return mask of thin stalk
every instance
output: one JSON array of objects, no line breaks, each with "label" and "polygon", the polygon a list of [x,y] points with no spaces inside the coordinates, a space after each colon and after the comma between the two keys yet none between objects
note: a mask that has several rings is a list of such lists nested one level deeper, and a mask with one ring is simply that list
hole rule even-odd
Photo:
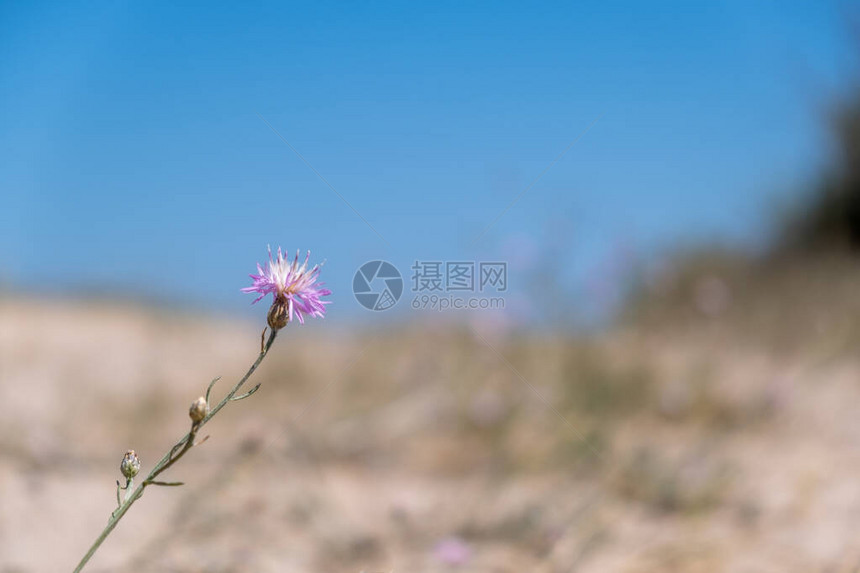
[{"label": "thin stalk", "polygon": [[111,514],[107,525],[97,538],[74,570],[74,573],[79,573],[84,567],[134,503],[142,496],[146,487],[150,485],[177,485],[173,483],[155,481],[156,477],[171,466],[195,445],[195,438],[199,429],[215,416],[226,404],[230,402],[262,362],[273,344],[277,334],[277,330],[271,330],[269,337],[261,347],[259,355],[243,377],[235,384],[227,395],[198,423],[192,424],[191,430],[170,449],[153,468],[150,472],[117,509]]}]

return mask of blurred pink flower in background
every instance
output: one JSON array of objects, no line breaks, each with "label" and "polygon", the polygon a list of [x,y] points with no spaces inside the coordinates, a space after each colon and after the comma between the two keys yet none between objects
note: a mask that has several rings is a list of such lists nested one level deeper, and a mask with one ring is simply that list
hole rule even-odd
[{"label": "blurred pink flower in background", "polygon": [[453,536],[439,541],[434,548],[433,555],[436,560],[447,565],[456,566],[463,565],[471,559],[472,551],[469,545],[459,537]]}]

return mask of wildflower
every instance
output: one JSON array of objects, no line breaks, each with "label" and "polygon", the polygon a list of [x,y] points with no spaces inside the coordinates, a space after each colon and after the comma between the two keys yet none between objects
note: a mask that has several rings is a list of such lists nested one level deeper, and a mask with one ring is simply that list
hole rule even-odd
[{"label": "wildflower", "polygon": [[455,566],[462,565],[469,561],[472,555],[472,551],[469,545],[465,541],[458,537],[448,537],[438,542],[435,547],[433,553],[435,558],[442,563]]},{"label": "wildflower", "polygon": [[209,412],[209,407],[205,398],[201,396],[192,403],[189,410],[189,415],[193,423],[196,424],[203,420]]},{"label": "wildflower", "polygon": [[257,267],[259,275],[250,274],[254,282],[252,286],[240,289],[244,292],[261,294],[252,304],[256,303],[268,294],[273,294],[274,300],[268,314],[268,325],[276,331],[293,319],[294,314],[303,325],[305,315],[322,318],[325,314],[325,305],[331,301],[321,301],[322,297],[330,295],[331,291],[322,287],[324,283],[317,283],[321,266],[316,265],[308,271],[309,250],[303,265],[298,263],[299,251],[291,263],[283,254],[279,247],[275,258],[269,247],[269,260],[265,269],[258,263]]},{"label": "wildflower", "polygon": [[124,456],[120,466],[121,472],[126,479],[130,479],[137,475],[140,469],[140,461],[134,450],[129,450]]}]

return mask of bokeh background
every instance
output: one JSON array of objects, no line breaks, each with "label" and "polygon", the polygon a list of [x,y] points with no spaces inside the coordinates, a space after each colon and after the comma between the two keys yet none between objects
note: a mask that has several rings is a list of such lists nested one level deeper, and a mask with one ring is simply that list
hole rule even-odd
[{"label": "bokeh background", "polygon": [[[255,357],[267,307],[239,292],[270,245],[310,250],[333,294],[326,319],[288,325],[258,374],[259,394],[229,407],[205,429],[212,438],[164,475],[188,485],[147,491],[94,558],[91,571],[624,571],[855,571],[860,565],[860,424],[856,412],[860,397],[860,9],[840,2],[604,3],[263,4],[0,3],[0,572],[70,571],[113,511],[119,462],[127,448],[138,450],[145,472],[187,428],[186,408],[216,375],[235,380]],[[411,267],[415,261],[506,261],[509,285],[503,309],[436,312],[412,309]],[[352,296],[355,269],[370,260],[389,260],[403,272],[407,290],[397,305],[383,312],[366,311]]]}]

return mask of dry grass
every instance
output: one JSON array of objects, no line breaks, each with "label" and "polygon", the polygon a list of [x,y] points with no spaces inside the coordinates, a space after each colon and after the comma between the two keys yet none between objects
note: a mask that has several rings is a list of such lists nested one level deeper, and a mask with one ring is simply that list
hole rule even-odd
[{"label": "dry grass", "polygon": [[[597,337],[475,332],[464,328],[415,324],[379,332],[334,332],[331,328],[287,329],[259,374],[264,384],[258,395],[229,409],[206,429],[213,437],[167,476],[189,484],[180,490],[149,491],[96,556],[91,571],[726,571],[847,571],[860,564],[860,548],[852,536],[860,507],[860,424],[855,412],[860,394],[860,364],[850,352],[853,328],[829,328],[813,337],[792,331],[789,344],[771,335],[796,324],[770,309],[767,320],[737,307],[748,300],[736,293],[716,316],[667,305],[659,322],[651,304],[648,317]],[[68,569],[103,525],[113,507],[113,483],[123,451],[135,447],[147,467],[185,428],[187,406],[213,375],[237,376],[255,354],[260,335],[253,325],[106,305],[8,299],[0,301],[0,572]]]}]

